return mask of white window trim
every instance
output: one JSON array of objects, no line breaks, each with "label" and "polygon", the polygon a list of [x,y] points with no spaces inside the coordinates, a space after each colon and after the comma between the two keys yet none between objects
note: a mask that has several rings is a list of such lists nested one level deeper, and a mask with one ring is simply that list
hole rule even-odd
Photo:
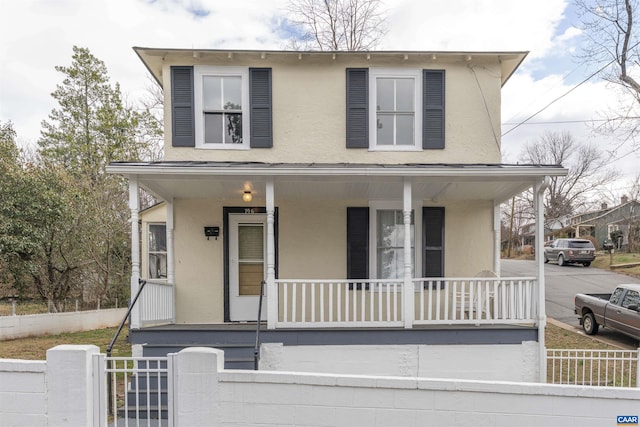
[{"label": "white window trim", "polygon": [[[369,151],[422,151],[422,88],[423,84],[422,79],[422,69],[391,68],[370,68],[369,73]],[[413,78],[415,82],[414,93],[414,146],[390,146],[386,145],[382,146],[377,146],[377,120],[376,99],[377,91],[376,80],[381,77],[396,78],[405,78],[409,77]]]},{"label": "white window trim", "polygon": [[[194,67],[194,116],[196,148],[204,149],[245,150],[250,149],[249,131],[250,125],[249,70],[245,67],[221,67],[200,65]],[[240,76],[242,79],[242,136],[243,140],[242,144],[204,144],[204,137],[203,91],[203,76]]]},{"label": "white window trim", "polygon": [[[377,210],[398,210],[403,211],[403,203],[400,201],[371,201],[369,204],[370,213],[369,228],[369,250],[370,256],[369,265],[370,279],[378,279],[377,274]],[[422,244],[421,238],[422,234],[422,215],[421,202],[417,200],[412,200],[412,208],[414,219],[414,278],[418,278],[422,276],[421,252]],[[397,280],[402,280],[402,277]]]}]

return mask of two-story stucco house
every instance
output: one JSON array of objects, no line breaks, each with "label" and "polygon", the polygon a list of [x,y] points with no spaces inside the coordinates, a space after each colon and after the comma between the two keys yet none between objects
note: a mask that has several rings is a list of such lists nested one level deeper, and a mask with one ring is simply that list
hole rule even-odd
[{"label": "two-story stucco house", "polygon": [[[159,354],[189,345],[206,345],[226,349],[228,366],[246,359],[241,350],[248,346],[250,367],[258,315],[263,323],[260,339],[260,369],[538,381],[543,377],[544,283],[541,261],[537,277],[500,277],[500,203],[532,187],[540,203],[546,177],[566,174],[560,166],[501,164],[500,115],[501,88],[527,55],[523,52],[305,52],[134,48],[141,60],[165,91],[165,160],[151,163],[112,163],[107,170],[129,178],[133,244],[132,296],[137,293],[140,278],[149,279],[132,313],[130,338],[146,354]],[[138,193],[141,186],[165,203],[140,215]],[[538,236],[542,230],[542,209],[538,208]],[[261,281],[266,282],[260,307]]]}]

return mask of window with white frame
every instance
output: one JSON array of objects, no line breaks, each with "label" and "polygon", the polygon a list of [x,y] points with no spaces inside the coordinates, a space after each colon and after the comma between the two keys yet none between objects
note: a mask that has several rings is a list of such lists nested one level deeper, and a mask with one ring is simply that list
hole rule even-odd
[{"label": "window with white frame", "polygon": [[166,224],[162,223],[157,223],[148,225],[148,261],[149,279],[167,279],[167,255],[166,232]]},{"label": "window with white frame", "polygon": [[[375,209],[374,224],[375,236],[372,240],[375,244],[375,270],[376,278],[381,279],[398,279],[404,277],[404,247],[405,229],[403,211],[396,209]],[[411,259],[412,277],[414,276],[415,270],[415,224],[414,215],[412,211],[411,220]]]},{"label": "window with white frame", "polygon": [[420,106],[422,101],[420,94],[422,85],[421,74],[420,70],[388,69],[379,69],[371,68],[370,73],[369,87],[370,99],[370,132],[371,142],[370,149],[385,150],[417,150],[422,148],[421,132],[416,131],[422,127],[422,118]]},{"label": "window with white frame", "polygon": [[242,149],[249,148],[248,139],[249,108],[248,69],[235,67],[218,67],[200,66],[195,68],[195,124],[196,146],[203,148],[238,148]]}]

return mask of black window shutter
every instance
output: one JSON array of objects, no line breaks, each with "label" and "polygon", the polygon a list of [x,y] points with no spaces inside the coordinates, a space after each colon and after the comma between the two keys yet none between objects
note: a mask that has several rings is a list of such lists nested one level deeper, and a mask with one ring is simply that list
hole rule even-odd
[{"label": "black window shutter", "polygon": [[347,68],[346,74],[346,148],[369,148],[368,112],[368,68]]},{"label": "black window shutter", "polygon": [[369,279],[369,207],[347,207],[347,279]]},{"label": "black window shutter", "polygon": [[272,89],[271,68],[249,68],[249,75],[250,118],[250,146],[253,148],[271,148],[273,144],[272,105]]},{"label": "black window shutter", "polygon": [[423,70],[423,149],[443,149],[445,146],[445,70]]},{"label": "black window shutter", "polygon": [[193,67],[189,66],[171,66],[171,101],[172,123],[172,146],[177,147],[195,147],[194,101],[194,78]]},{"label": "black window shutter", "polygon": [[444,207],[423,207],[423,214],[422,218],[423,224],[423,277],[444,277],[444,235],[445,231],[444,216]]}]

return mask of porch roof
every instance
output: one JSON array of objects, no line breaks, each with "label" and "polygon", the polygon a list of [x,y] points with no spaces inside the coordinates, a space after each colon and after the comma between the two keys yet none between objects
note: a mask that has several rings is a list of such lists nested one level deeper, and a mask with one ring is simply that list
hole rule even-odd
[{"label": "porch roof", "polygon": [[137,178],[140,185],[163,199],[212,197],[227,198],[241,197],[244,191],[249,190],[256,201],[263,200],[265,183],[269,180],[274,180],[277,197],[294,197],[298,199],[364,198],[386,200],[401,199],[403,181],[408,178],[412,183],[413,198],[437,202],[443,200],[490,200],[499,203],[528,189],[548,176],[566,176],[567,170],[558,165],[468,164],[398,164],[336,163],[273,163],[249,162],[173,161],[155,162],[112,162],[107,168],[107,172]]}]

